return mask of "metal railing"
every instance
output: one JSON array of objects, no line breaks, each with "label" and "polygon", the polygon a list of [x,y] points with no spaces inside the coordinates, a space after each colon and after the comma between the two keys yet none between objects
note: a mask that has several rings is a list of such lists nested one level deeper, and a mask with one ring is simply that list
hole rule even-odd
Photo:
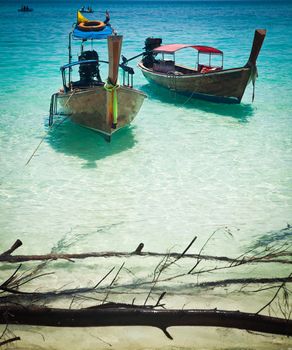
[{"label": "metal railing", "polygon": [[[65,92],[68,91],[68,87],[66,83],[66,77],[65,73],[68,68],[70,73],[71,72],[71,68],[78,65],[82,65],[86,64],[97,63],[95,64],[102,63],[109,64],[109,62],[108,61],[100,60],[80,60],[82,61],[78,61],[71,63],[69,63],[60,67],[62,78],[64,90]],[[134,69],[128,66],[127,66],[124,62],[119,64],[119,66],[123,71],[123,84],[124,86],[133,87],[133,75],[135,74]],[[71,73],[69,76],[69,85],[70,87],[71,79]]]}]

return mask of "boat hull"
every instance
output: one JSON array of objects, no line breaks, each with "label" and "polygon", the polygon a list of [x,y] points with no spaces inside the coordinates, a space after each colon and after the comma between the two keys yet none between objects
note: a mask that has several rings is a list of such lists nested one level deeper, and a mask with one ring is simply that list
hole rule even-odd
[{"label": "boat hull", "polygon": [[109,136],[121,128],[131,123],[139,111],[146,95],[137,90],[125,86],[121,86],[117,89],[118,111],[118,116],[116,125],[113,128],[113,123],[109,116],[109,111],[112,107],[112,97],[111,92],[106,91],[102,85],[82,90],[75,90],[65,93],[58,93],[57,99],[62,108],[62,112],[69,115],[70,119],[74,122],[78,124]]},{"label": "boat hull", "polygon": [[159,85],[163,87],[191,97],[210,100],[217,102],[230,103],[240,103],[246,87],[251,80],[253,72],[252,67],[244,67],[219,71],[207,73],[203,74],[199,73],[183,75],[177,75],[174,73],[165,73],[156,72],[151,69],[144,66],[141,61],[138,65],[146,79],[150,82]]}]

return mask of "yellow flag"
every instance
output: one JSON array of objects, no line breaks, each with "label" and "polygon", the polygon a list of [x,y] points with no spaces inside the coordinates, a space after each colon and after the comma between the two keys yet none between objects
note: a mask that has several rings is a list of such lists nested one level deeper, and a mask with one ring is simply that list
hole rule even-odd
[{"label": "yellow flag", "polygon": [[87,22],[89,21],[87,18],[82,15],[80,11],[77,11],[77,24]]}]

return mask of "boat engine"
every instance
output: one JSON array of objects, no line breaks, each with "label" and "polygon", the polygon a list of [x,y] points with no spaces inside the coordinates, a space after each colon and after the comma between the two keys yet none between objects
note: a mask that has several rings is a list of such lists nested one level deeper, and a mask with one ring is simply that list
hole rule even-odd
[{"label": "boat engine", "polygon": [[158,47],[161,46],[162,40],[161,38],[154,38],[148,37],[145,41],[145,46],[144,48],[145,52],[142,60],[144,65],[148,67],[152,67],[154,62],[155,62],[155,58],[156,54],[153,53],[153,50]]},{"label": "boat engine", "polygon": [[145,41],[145,45],[144,50],[147,52],[151,51],[156,48],[160,46],[161,46],[162,40],[161,38],[156,38],[148,37]]},{"label": "boat engine", "polygon": [[94,84],[94,82],[102,82],[100,75],[99,68],[99,57],[96,51],[92,50],[93,51],[83,51],[79,57],[79,61],[88,60],[96,60],[96,62],[83,64],[80,64],[79,68],[80,84],[84,86],[86,86]]}]

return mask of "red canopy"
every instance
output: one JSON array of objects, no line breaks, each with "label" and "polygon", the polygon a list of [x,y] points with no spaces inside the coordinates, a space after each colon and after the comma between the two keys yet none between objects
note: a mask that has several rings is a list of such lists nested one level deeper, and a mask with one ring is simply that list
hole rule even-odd
[{"label": "red canopy", "polygon": [[163,53],[172,54],[179,50],[186,48],[193,48],[197,50],[201,53],[212,54],[218,54],[222,55],[224,53],[223,52],[215,48],[207,46],[203,46],[199,45],[200,46],[195,45],[179,44],[171,44],[167,45],[163,45],[154,49],[153,51],[157,53]]}]

